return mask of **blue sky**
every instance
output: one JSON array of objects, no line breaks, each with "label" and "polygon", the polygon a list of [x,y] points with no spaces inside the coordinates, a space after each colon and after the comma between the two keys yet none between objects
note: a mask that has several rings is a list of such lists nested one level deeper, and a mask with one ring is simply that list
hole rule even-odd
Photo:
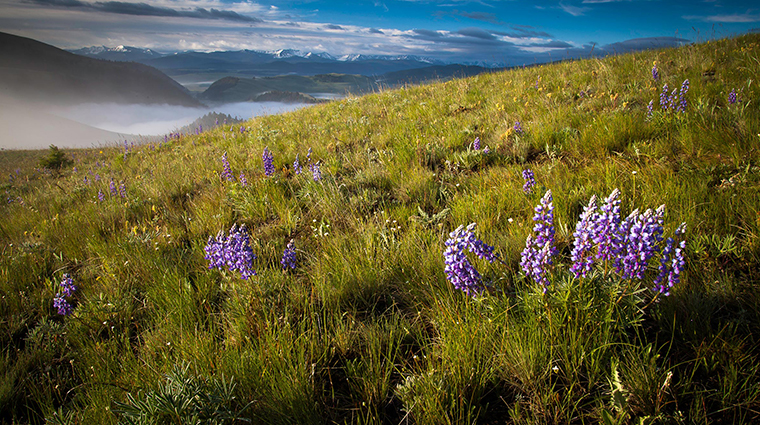
[{"label": "blue sky", "polygon": [[514,65],[586,55],[593,48],[600,52],[624,51],[630,48],[664,46],[740,34],[760,28],[760,5],[747,1],[708,0],[686,1],[631,0],[565,0],[561,1],[457,0],[251,1],[227,0],[0,0],[0,31],[33,38],[63,48],[76,48],[97,45],[146,47],[161,51],[199,50],[203,51],[248,49],[259,50],[297,49],[302,51],[325,52],[338,56],[349,54],[419,55],[447,61],[496,63]]}]

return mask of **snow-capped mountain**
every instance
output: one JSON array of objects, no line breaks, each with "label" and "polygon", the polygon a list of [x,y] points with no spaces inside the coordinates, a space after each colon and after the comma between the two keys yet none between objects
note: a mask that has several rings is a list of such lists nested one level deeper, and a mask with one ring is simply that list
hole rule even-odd
[{"label": "snow-capped mountain", "polygon": [[98,46],[94,46],[73,50],[69,50],[69,52],[80,55],[101,59],[117,61],[141,61],[164,56],[164,54],[154,51],[155,50],[120,45],[115,47]]}]

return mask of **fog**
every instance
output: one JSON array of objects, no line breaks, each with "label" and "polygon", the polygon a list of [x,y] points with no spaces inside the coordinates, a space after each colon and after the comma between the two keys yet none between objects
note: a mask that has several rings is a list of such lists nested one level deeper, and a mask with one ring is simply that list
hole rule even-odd
[{"label": "fog", "polygon": [[296,110],[306,105],[300,104],[290,104],[275,102],[245,102],[241,103],[224,104],[208,108],[193,108],[178,106],[158,105],[83,104],[55,111],[52,114],[99,129],[117,133],[141,135],[161,135],[166,134],[191,123],[200,117],[210,112],[223,113],[239,119],[247,119],[257,116],[275,114]]},{"label": "fog", "polygon": [[256,116],[283,113],[307,106],[302,104],[288,104],[276,102],[251,102],[227,104],[204,108],[192,108],[177,106],[159,105],[84,104],[72,106],[52,106],[48,104],[30,104],[7,98],[0,98],[0,149],[45,149],[51,144],[61,147],[72,148],[83,148],[115,144],[125,140],[140,142],[146,142],[152,140],[151,136],[162,136],[189,124],[209,112],[220,112],[243,120]]}]

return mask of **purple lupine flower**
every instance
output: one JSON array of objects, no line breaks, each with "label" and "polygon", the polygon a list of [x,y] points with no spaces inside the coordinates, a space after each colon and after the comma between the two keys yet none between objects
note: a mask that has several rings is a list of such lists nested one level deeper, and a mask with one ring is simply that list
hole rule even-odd
[{"label": "purple lupine flower", "polygon": [[56,308],[59,315],[63,315],[65,316],[70,314],[74,311],[72,305],[68,302],[62,294],[57,294],[54,298],[53,303],[53,307]]},{"label": "purple lupine flower", "polygon": [[584,209],[577,224],[574,234],[574,246],[570,256],[573,263],[570,270],[578,277],[586,277],[591,270],[594,262],[594,256],[592,252],[594,244],[593,238],[594,234],[594,227],[597,207],[596,202],[597,198],[594,194],[591,198],[588,204]]},{"label": "purple lupine flower", "polygon": [[205,257],[209,262],[209,269],[215,269],[213,268],[222,269],[226,265],[224,254],[227,238],[223,231],[220,231],[214,239],[211,235],[204,249],[206,253]]},{"label": "purple lupine flower", "polygon": [[539,89],[539,85],[541,77],[539,76],[536,81],[534,87],[536,90]]},{"label": "purple lupine flower", "polygon": [[535,223],[534,228],[534,235],[529,235],[526,240],[526,246],[521,255],[521,266],[526,275],[532,278],[538,283],[544,286],[544,292],[546,292],[549,282],[548,278],[549,268],[553,263],[553,257],[557,252],[554,242],[555,229],[554,226],[554,210],[551,190],[548,190],[535,208],[535,213],[533,219]]},{"label": "purple lupine flower", "polygon": [[482,277],[465,255],[465,249],[466,249],[483,259],[492,263],[496,259],[496,255],[493,253],[494,247],[488,245],[475,237],[474,232],[476,224],[472,223],[465,228],[462,224],[455,230],[451,232],[445,244],[447,248],[444,252],[445,272],[449,281],[458,289],[471,296],[475,296],[481,293],[485,289],[482,283]]},{"label": "purple lupine flower", "polygon": [[660,105],[662,110],[666,110],[668,109],[668,105],[670,101],[670,96],[669,98],[668,91],[669,89],[667,83],[663,86],[660,96]]},{"label": "purple lupine flower", "polygon": [[241,172],[239,178],[240,184],[244,187],[246,187],[248,185],[247,180],[243,172]]},{"label": "purple lupine flower", "polygon": [[652,100],[651,99],[647,107],[647,118],[649,118],[653,115],[654,101]]},{"label": "purple lupine flower", "polygon": [[477,136],[473,142],[473,149],[476,150],[480,150],[481,146],[480,145],[480,140]]},{"label": "purple lupine flower", "polygon": [[652,76],[653,80],[658,81],[659,81],[659,77],[660,77],[658,68],[657,67],[656,62],[655,62],[652,69]]},{"label": "purple lupine flower", "polygon": [[307,165],[311,163],[311,160],[312,148],[310,147],[307,152],[306,161],[306,163]]},{"label": "purple lupine flower", "polygon": [[231,272],[238,271],[241,275],[242,279],[246,280],[257,274],[253,267],[253,261],[256,257],[250,246],[249,239],[249,234],[244,224],[239,227],[235,223],[230,230],[229,235],[225,235],[224,232],[219,232],[216,238],[209,237],[205,250],[210,269],[216,268],[221,269],[226,266]]},{"label": "purple lupine flower", "polygon": [[116,185],[112,177],[110,180],[109,186],[110,194],[113,197],[117,196],[117,194],[118,194]]},{"label": "purple lupine flower", "polygon": [[654,212],[650,208],[642,214],[636,210],[625,220],[623,228],[627,231],[624,235],[624,243],[620,245],[620,249],[616,263],[617,269],[623,279],[643,279],[648,266],[649,261],[655,253],[659,252],[659,245],[662,240],[663,226],[664,204]]},{"label": "purple lupine flower", "polygon": [[293,164],[294,171],[296,175],[300,175],[302,171],[302,167],[303,168],[299,161],[299,155],[297,154]]},{"label": "purple lupine flower", "polygon": [[252,276],[256,275],[256,271],[252,269],[253,261],[256,257],[251,248],[249,242],[249,235],[245,225],[238,226],[234,225],[230,230],[225,249],[225,261],[230,271],[237,271],[241,273],[242,279],[247,280]]},{"label": "purple lupine flower", "polygon": [[95,175],[95,181],[97,182],[101,180],[101,178],[97,172]]},{"label": "purple lupine flower", "polygon": [[287,245],[283,253],[281,261],[281,265],[283,269],[287,270],[288,268],[292,269],[296,269],[296,253],[293,239],[291,239]]},{"label": "purple lupine flower", "polygon": [[[669,295],[670,288],[680,283],[680,273],[683,269],[685,265],[684,253],[686,245],[684,235],[686,231],[686,223],[683,223],[676,229],[674,238],[668,238],[662,253],[658,276],[654,280],[654,290],[665,296]],[[667,277],[667,284],[664,283]]]},{"label": "purple lupine flower", "polygon": [[678,104],[679,100],[677,96],[678,90],[677,88],[674,88],[670,94],[668,98],[669,100],[669,108],[670,110],[675,111],[678,106]]},{"label": "purple lupine flower", "polygon": [[489,146],[485,146],[483,150],[483,153],[486,154],[490,153],[490,149]]},{"label": "purple lupine flower", "polygon": [[687,103],[686,94],[688,93],[689,87],[689,80],[687,79],[683,81],[683,82],[679,92],[679,99],[678,106],[677,110],[682,113],[686,113]]},{"label": "purple lupine flower", "polygon": [[619,198],[620,192],[618,189],[614,189],[606,199],[599,209],[599,213],[594,217],[593,240],[597,247],[596,259],[602,261],[608,261],[613,259],[619,243],[618,238],[620,223],[620,206],[621,202]]},{"label": "purple lupine flower", "polygon": [[728,96],[728,102],[729,104],[733,104],[737,103],[738,99],[737,98],[737,94],[735,89],[732,89]]},{"label": "purple lupine flower", "polygon": [[513,127],[513,131],[517,134],[521,134],[523,133],[523,129],[520,121],[516,121]]},{"label": "purple lupine flower", "polygon": [[62,279],[60,283],[60,292],[63,296],[68,297],[73,296],[77,288],[73,281],[72,277],[68,273],[64,273]]},{"label": "purple lupine flower", "polygon": [[124,182],[122,181],[121,181],[118,189],[120,197],[122,198],[126,198],[127,193],[126,192],[126,187]]},{"label": "purple lupine flower", "polygon": [[523,190],[525,194],[532,194],[534,188],[536,184],[534,172],[530,169],[526,169],[522,171],[522,176],[524,180]]},{"label": "purple lupine flower", "polygon": [[233,174],[232,173],[230,165],[227,157],[227,153],[226,152],[222,155],[222,159],[223,171],[221,175],[222,178],[228,181],[234,181],[235,179]]},{"label": "purple lupine flower", "polygon": [[99,188],[98,193],[98,200],[101,202],[105,201],[105,196],[101,190]]},{"label": "purple lupine flower", "polygon": [[316,182],[320,181],[322,177],[321,168],[321,164],[319,161],[310,166],[312,173],[313,180]]},{"label": "purple lupine flower", "polygon": [[269,177],[273,176],[275,172],[275,168],[273,162],[273,156],[270,150],[265,146],[262,156],[264,168],[265,176]]}]

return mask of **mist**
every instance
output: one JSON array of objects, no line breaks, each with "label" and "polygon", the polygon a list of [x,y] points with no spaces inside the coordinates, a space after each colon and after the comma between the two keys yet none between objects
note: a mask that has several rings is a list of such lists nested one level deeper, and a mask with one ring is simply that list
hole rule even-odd
[{"label": "mist", "polygon": [[284,113],[307,106],[303,104],[291,104],[276,102],[249,102],[225,104],[204,108],[196,108],[168,105],[128,105],[111,103],[103,104],[92,103],[67,106],[58,106],[24,103],[14,99],[2,98],[0,102],[0,149],[45,149],[51,144],[64,148],[83,148],[110,145],[124,141],[145,142],[152,140],[154,136],[163,136],[191,123],[209,112],[219,112],[241,119],[247,119],[257,116]]},{"label": "mist", "polygon": [[150,136],[164,135],[191,123],[200,117],[210,112],[223,113],[239,119],[249,119],[256,116],[275,114],[291,111],[301,108],[305,104],[290,104],[275,102],[244,102],[240,103],[225,104],[207,108],[192,108],[180,106],[164,105],[132,105],[110,104],[84,104],[70,107],[53,112],[55,115],[99,129],[117,133]]}]

